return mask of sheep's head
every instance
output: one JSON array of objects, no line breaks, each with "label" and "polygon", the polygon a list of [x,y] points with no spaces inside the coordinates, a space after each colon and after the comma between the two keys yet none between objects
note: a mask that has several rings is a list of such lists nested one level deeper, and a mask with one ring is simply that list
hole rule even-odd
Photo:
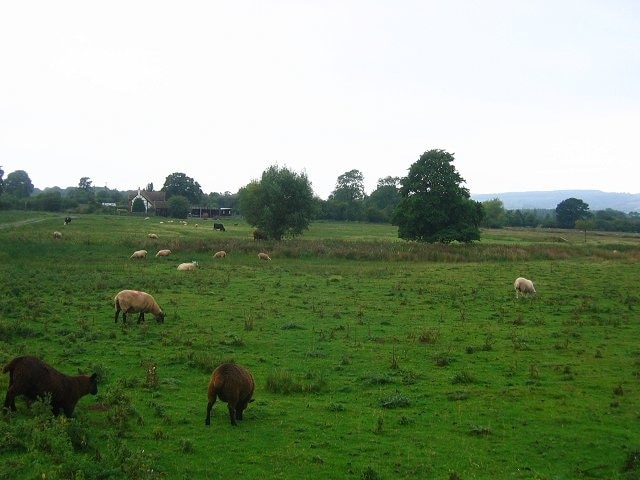
[{"label": "sheep's head", "polygon": [[165,315],[163,311],[160,311],[158,315],[155,318],[157,323],[164,323],[164,321]]}]

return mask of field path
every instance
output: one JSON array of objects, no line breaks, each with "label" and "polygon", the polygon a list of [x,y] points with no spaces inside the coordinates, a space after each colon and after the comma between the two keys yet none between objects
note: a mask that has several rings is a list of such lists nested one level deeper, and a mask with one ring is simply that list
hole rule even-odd
[{"label": "field path", "polygon": [[50,216],[49,218],[40,218],[23,220],[15,222],[12,222],[0,224],[0,229],[23,226],[24,225],[35,223],[51,219]]}]

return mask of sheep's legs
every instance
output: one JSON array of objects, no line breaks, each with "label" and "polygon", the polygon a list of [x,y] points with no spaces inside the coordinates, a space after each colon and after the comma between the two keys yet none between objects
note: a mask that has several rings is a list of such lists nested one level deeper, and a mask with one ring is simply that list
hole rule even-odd
[{"label": "sheep's legs", "polygon": [[206,414],[205,425],[210,425],[210,418],[211,410],[216,400],[214,396],[214,398],[208,402],[207,407]]},{"label": "sheep's legs", "polygon": [[[229,414],[231,423],[233,426],[237,426],[236,419],[236,409],[230,402],[228,405]],[[240,416],[239,418],[241,418],[241,413]]]},{"label": "sheep's legs", "polygon": [[7,392],[4,404],[4,409],[14,411],[16,411],[15,398],[15,394],[12,388],[10,386]]}]

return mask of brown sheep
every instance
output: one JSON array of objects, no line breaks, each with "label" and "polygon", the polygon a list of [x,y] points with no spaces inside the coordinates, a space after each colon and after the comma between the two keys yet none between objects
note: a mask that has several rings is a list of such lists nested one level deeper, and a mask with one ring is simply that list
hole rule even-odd
[{"label": "brown sheep", "polygon": [[210,418],[211,410],[217,398],[224,402],[227,402],[230,419],[232,425],[237,426],[236,420],[242,420],[243,412],[251,401],[255,386],[254,380],[250,372],[246,369],[238,365],[231,363],[223,363],[216,368],[212,374],[208,388],[208,400],[205,424],[210,426]]},{"label": "brown sheep", "polygon": [[10,373],[9,384],[4,404],[4,409],[16,411],[15,396],[24,395],[28,400],[29,404],[39,398],[43,398],[48,392],[51,396],[51,405],[54,415],[58,415],[62,409],[66,417],[71,417],[75,407],[80,398],[88,394],[96,395],[97,391],[97,377],[95,373],[90,376],[85,375],[71,376],[63,374],[36,357],[30,356],[19,356],[10,361],[3,369],[3,373]]},{"label": "brown sheep", "polygon": [[258,258],[261,260],[268,260],[270,261],[271,259],[269,255],[267,253],[261,252],[262,253],[258,253]]},{"label": "brown sheep", "polygon": [[152,313],[158,323],[163,323],[165,315],[152,295],[145,292],[134,290],[122,290],[114,297],[115,317],[115,322],[117,324],[120,311],[123,311],[122,320],[126,325],[126,315],[129,313],[139,313],[137,324],[144,322],[144,313]]},{"label": "brown sheep", "polygon": [[226,252],[224,251],[218,251],[212,256],[215,258],[222,258],[226,257]]}]

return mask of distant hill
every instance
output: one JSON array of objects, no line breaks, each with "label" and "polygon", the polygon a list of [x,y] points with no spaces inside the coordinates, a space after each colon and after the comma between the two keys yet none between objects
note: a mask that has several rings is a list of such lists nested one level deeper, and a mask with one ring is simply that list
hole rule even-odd
[{"label": "distant hill", "polygon": [[471,198],[481,202],[497,198],[501,200],[506,210],[527,209],[555,209],[560,202],[569,198],[577,198],[588,204],[591,211],[611,209],[627,213],[640,210],[640,194],[605,192],[597,190],[557,190],[551,191],[510,192],[487,194],[471,194]]}]

